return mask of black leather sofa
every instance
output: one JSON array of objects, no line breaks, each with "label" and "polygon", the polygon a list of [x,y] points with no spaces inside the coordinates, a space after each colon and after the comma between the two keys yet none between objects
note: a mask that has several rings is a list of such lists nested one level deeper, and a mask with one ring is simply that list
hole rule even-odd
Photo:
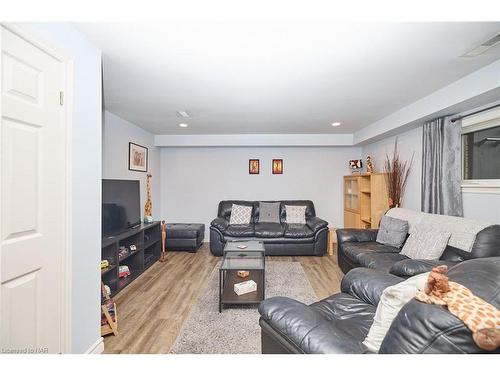
[{"label": "black leather sofa", "polygon": [[[213,255],[222,256],[223,250],[226,241],[232,241],[259,240],[264,242],[267,255],[310,255],[321,256],[326,253],[327,247],[328,223],[316,216],[314,205],[311,200],[294,200],[280,201],[280,223],[259,222],[259,201],[252,201],[227,200],[219,202],[217,218],[211,222],[210,231],[210,248]],[[233,204],[248,206],[252,206],[252,217],[249,225],[229,225],[231,210]],[[286,224],[285,205],[306,206],[306,224]]]},{"label": "black leather sofa", "polygon": [[[302,353],[352,353],[361,354],[369,353],[363,342],[371,326],[381,294],[385,288],[405,280],[399,277],[372,269],[364,268],[357,268],[346,274],[341,282],[341,292],[308,306],[298,301],[283,297],[273,297],[262,302],[259,307],[262,342],[262,353],[269,354]],[[458,319],[441,306],[425,304],[413,299],[404,306],[396,317],[382,343],[379,353],[412,354],[443,353],[485,353],[474,343],[470,330]],[[475,294],[500,309],[500,257],[468,260],[460,263],[448,271],[448,276],[451,280],[464,285]],[[495,352],[500,353],[500,349]]]},{"label": "black leather sofa", "polygon": [[431,214],[400,208],[392,208],[385,215],[402,219],[408,222],[410,233],[414,230],[419,230],[420,225],[428,226],[451,233],[448,245],[439,260],[429,260],[411,259],[400,253],[401,249],[376,242],[378,230],[362,229],[337,229],[338,263],[344,274],[355,267],[367,267],[390,273],[399,276],[408,277],[429,271],[435,266],[443,264],[451,267],[468,259],[482,258],[500,256],[500,225],[493,225],[459,217]]},{"label": "black leather sofa", "polygon": [[465,260],[479,258],[500,256],[500,225],[490,225],[477,233],[470,252],[448,245],[439,260],[425,260],[411,259],[399,253],[402,249],[381,244],[376,242],[378,230],[362,229],[337,229],[338,263],[344,274],[355,267],[365,267],[375,269],[403,277],[409,277],[421,273],[430,271],[434,267],[442,264],[451,267]]}]

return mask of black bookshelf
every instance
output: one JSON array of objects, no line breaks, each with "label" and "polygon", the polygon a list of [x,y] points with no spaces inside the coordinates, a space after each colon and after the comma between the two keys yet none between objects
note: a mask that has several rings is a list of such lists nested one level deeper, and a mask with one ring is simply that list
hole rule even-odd
[{"label": "black bookshelf", "polygon": [[[161,254],[161,235],[160,222],[154,222],[150,224],[144,224],[126,231],[117,235],[103,238],[101,252],[101,259],[109,261],[109,267],[101,270],[101,279],[104,284],[109,286],[111,290],[111,296],[113,296],[135,280],[139,276],[159,259]],[[119,265],[128,265],[131,274],[125,278],[119,278]],[[129,251],[123,256],[119,258],[119,250],[120,246],[125,246]],[[136,251],[130,251],[130,245],[136,245]]]}]

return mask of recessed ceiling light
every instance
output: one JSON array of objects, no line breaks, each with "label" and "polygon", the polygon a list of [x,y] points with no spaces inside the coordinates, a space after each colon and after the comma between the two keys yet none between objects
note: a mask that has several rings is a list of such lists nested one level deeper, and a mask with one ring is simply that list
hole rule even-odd
[{"label": "recessed ceiling light", "polygon": [[333,127],[337,127],[341,125],[341,123],[339,122],[334,122],[331,124]]},{"label": "recessed ceiling light", "polygon": [[181,123],[180,122],[179,127],[183,128],[187,128],[188,126],[189,125],[185,123]]}]

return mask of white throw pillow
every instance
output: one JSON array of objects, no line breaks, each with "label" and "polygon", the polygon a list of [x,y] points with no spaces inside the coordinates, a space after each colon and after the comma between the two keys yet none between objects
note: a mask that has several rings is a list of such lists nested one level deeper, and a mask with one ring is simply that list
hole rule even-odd
[{"label": "white throw pillow", "polygon": [[406,241],[400,253],[401,254],[407,256],[412,259],[438,260],[443,253],[447,245],[451,235],[451,233],[438,231],[427,226],[418,226],[415,232],[411,233]]},{"label": "white throw pillow", "polygon": [[233,204],[232,206],[230,220],[229,224],[231,225],[238,224],[249,224],[251,219],[252,207],[250,206],[245,206]]},{"label": "white throw pillow", "polygon": [[306,206],[293,206],[285,205],[286,218],[286,222],[290,224],[306,224],[306,220],[305,216]]},{"label": "white throw pillow", "polygon": [[415,297],[417,290],[423,290],[428,278],[430,272],[426,272],[412,277],[398,284],[386,288],[383,292],[375,314],[373,323],[366,338],[363,343],[371,352],[378,352],[383,341],[393,321],[403,306]]}]

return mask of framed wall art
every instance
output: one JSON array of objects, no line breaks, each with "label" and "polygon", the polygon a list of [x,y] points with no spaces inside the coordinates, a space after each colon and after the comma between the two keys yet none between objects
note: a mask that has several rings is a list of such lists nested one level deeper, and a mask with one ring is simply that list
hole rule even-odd
[{"label": "framed wall art", "polygon": [[147,172],[148,168],[148,148],[134,143],[129,141],[129,164],[128,169],[132,171]]},{"label": "framed wall art", "polygon": [[260,172],[260,163],[259,159],[249,159],[249,174],[259,174]]},{"label": "framed wall art", "polygon": [[283,159],[273,159],[272,162],[272,174],[283,174]]}]

